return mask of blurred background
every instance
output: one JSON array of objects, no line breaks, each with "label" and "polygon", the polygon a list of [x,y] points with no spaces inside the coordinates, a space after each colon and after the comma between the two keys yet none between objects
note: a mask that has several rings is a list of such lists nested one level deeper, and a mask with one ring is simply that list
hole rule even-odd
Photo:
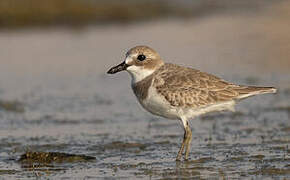
[{"label": "blurred background", "polygon": [[[290,177],[289,160],[290,124],[290,0],[218,0],[173,1],[157,0],[140,1],[128,0],[118,1],[106,0],[0,0],[0,173],[4,178],[33,178],[37,176],[45,176],[53,178],[89,177],[96,178],[112,177],[133,178],[167,178],[171,177],[186,178],[194,176],[205,178],[218,176],[223,177]],[[226,80],[241,84],[278,87],[279,91],[278,95],[265,95],[246,100],[237,106],[237,112],[213,116],[204,116],[192,121],[193,137],[191,160],[186,166],[176,166],[174,159],[184,132],[177,121],[170,121],[153,116],[141,109],[130,88],[130,78],[125,72],[110,76],[105,73],[108,69],[124,60],[126,51],[137,45],[147,45],[159,52],[164,61],[191,67],[214,74]],[[32,151],[53,152],[63,152],[73,154],[81,154],[97,157],[95,162],[42,166],[37,169],[25,166],[17,160],[23,153]]]}]

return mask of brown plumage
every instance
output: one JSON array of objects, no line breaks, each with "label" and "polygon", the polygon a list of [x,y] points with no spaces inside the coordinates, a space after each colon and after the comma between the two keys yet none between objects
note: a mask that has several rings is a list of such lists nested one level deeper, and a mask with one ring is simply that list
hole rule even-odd
[{"label": "brown plumage", "polygon": [[205,106],[222,102],[226,101],[237,100],[245,98],[253,95],[267,93],[273,93],[277,90],[272,87],[260,87],[248,86],[236,85],[228,82],[213,75],[190,68],[182,67],[174,64],[170,64],[166,63],[160,68],[154,72],[153,86],[157,89],[158,93],[164,96],[169,103],[173,106],[191,107],[193,108]]}]

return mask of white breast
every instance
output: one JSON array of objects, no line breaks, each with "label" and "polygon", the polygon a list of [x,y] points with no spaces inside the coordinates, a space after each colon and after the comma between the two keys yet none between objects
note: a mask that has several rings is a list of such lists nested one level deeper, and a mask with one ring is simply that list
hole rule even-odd
[{"label": "white breast", "polygon": [[145,109],[153,114],[167,118],[172,119],[179,119],[179,117],[178,112],[176,108],[170,105],[170,104],[162,95],[158,94],[155,88],[151,86],[149,89],[148,95],[146,99],[142,100],[138,99],[140,103]]}]

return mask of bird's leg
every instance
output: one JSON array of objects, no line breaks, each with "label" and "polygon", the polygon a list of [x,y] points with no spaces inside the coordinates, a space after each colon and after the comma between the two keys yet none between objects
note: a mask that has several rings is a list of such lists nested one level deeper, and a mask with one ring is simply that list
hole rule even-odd
[{"label": "bird's leg", "polygon": [[185,151],[185,155],[184,160],[188,160],[188,157],[190,149],[191,142],[192,138],[192,134],[191,130],[189,126],[187,126],[185,132],[186,135],[185,136],[186,139],[185,140],[186,147]]},{"label": "bird's leg", "polygon": [[185,144],[186,136],[186,131],[185,129],[184,136],[184,137],[180,148],[178,154],[176,158],[176,161],[180,161],[184,148]]},{"label": "bird's leg", "polygon": [[178,162],[181,158],[182,154],[184,150],[185,145],[186,146],[185,155],[184,159],[187,160],[188,158],[188,156],[190,148],[191,141],[192,137],[192,133],[187,120],[188,119],[182,118],[181,119],[183,123],[184,131],[184,136],[183,141],[181,145],[180,149],[176,158],[176,159]]}]

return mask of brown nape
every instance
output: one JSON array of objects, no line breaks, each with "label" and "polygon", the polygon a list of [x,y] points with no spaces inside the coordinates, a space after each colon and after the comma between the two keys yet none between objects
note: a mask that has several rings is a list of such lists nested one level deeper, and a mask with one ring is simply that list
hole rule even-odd
[{"label": "brown nape", "polygon": [[164,63],[161,59],[148,59],[143,65],[145,69],[151,69],[149,70],[153,69],[152,70],[160,68]]}]

